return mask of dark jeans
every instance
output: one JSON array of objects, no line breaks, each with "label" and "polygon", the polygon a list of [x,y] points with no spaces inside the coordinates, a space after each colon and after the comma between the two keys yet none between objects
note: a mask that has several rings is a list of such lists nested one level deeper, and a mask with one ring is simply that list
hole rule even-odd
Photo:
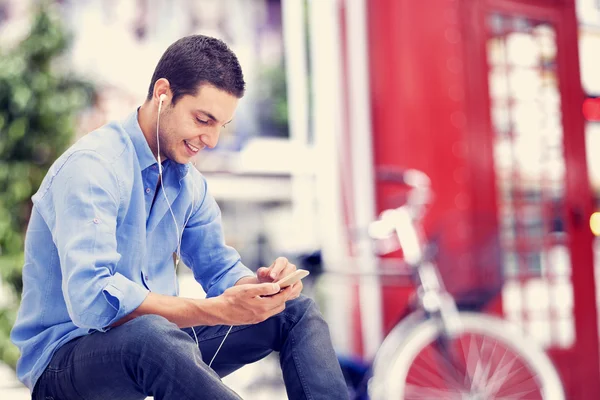
[{"label": "dark jeans", "polygon": [[197,347],[191,328],[181,329],[164,318],[156,315],[148,315],[136,318],[105,333],[96,332],[73,340],[60,347],[35,386],[32,399],[57,400],[126,400],[142,399],[152,395],[156,400],[239,399],[238,395],[221,382],[220,378],[275,351],[280,352],[280,362],[289,399],[348,399],[348,394],[340,368],[332,347],[328,328],[314,302],[304,295],[287,303],[285,311],[259,324],[233,327],[210,369],[208,365],[229,327],[225,326],[207,327],[194,327],[199,343]]}]

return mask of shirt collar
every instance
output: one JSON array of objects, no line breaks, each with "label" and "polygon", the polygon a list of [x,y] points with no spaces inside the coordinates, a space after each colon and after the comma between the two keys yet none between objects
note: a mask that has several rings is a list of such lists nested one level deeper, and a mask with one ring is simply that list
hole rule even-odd
[{"label": "shirt collar", "polygon": [[[123,127],[130,137],[137,155],[139,164],[142,171],[154,165],[157,165],[157,161],[155,156],[152,152],[138,122],[138,109],[130,114],[123,123]],[[187,173],[189,168],[189,164],[179,164],[170,160],[163,161],[163,169],[165,169],[172,165],[177,169],[180,179],[182,179]]]}]

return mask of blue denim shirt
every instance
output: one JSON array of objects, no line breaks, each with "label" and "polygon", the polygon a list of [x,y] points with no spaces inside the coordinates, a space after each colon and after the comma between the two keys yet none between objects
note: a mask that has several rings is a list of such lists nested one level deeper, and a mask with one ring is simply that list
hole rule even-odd
[{"label": "blue denim shirt", "polygon": [[110,123],[80,139],[53,164],[33,199],[33,208],[26,235],[22,303],[10,337],[22,352],[17,367],[18,378],[32,390],[56,350],[67,341],[94,331],[105,331],[111,325],[137,308],[150,291],[166,295],[177,295],[178,289],[173,257],[179,243],[174,217],[180,230],[184,227],[181,242],[181,256],[209,297],[218,295],[244,276],[253,276],[252,272],[241,263],[239,253],[224,244],[220,210],[214,199],[208,192],[206,180],[196,169],[167,160],[163,162],[163,185],[173,213],[173,217],[158,182],[157,162],[148,145],[137,120],[137,112],[133,112],[125,121]]}]

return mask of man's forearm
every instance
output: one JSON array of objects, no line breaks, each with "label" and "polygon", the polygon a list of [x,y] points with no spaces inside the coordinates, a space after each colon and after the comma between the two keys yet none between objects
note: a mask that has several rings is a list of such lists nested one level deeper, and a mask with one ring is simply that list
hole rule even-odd
[{"label": "man's forearm", "polygon": [[158,294],[150,292],[138,308],[112,325],[114,327],[122,324],[139,316],[150,314],[160,315],[182,328],[201,325],[211,326],[218,325],[222,322],[219,317],[220,313],[219,309],[221,305],[218,298],[198,299],[183,298]]}]

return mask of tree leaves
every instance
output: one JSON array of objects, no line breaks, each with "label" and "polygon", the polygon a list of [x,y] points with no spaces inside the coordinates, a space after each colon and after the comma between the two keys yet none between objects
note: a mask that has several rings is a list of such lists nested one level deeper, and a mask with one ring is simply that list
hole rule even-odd
[{"label": "tree leaves", "polygon": [[29,34],[20,44],[6,51],[0,51],[0,281],[11,291],[13,300],[5,307],[0,307],[0,359],[14,367],[18,358],[18,350],[10,343],[9,334],[14,322],[22,287],[23,246],[26,227],[31,210],[30,198],[34,194],[51,164],[65,149],[74,138],[75,118],[79,111],[91,104],[94,93],[93,85],[80,79],[64,68],[65,64],[58,62],[68,48],[70,37],[58,17],[43,3],[38,10]]}]

